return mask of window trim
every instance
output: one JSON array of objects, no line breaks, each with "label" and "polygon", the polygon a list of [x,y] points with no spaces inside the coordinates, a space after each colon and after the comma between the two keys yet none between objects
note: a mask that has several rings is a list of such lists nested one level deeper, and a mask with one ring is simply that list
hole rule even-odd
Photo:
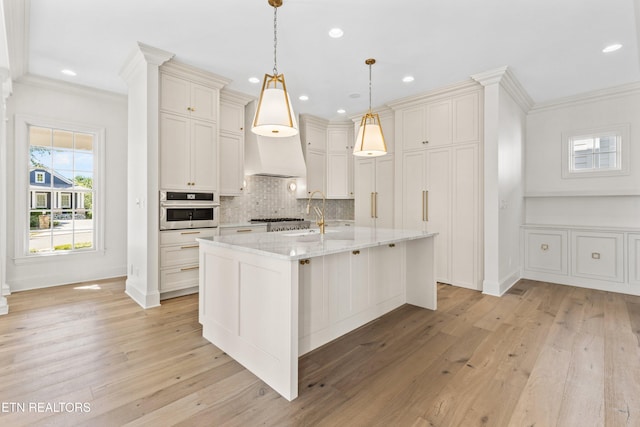
[{"label": "window trim", "polygon": [[[48,118],[16,114],[14,119],[15,123],[16,168],[15,175],[15,205],[14,209],[15,217],[16,235],[14,249],[14,263],[20,264],[50,260],[60,256],[86,256],[86,254],[104,254],[105,202],[105,156],[105,141],[106,129],[99,126],[59,120]],[[94,138],[94,176],[93,174],[95,196],[93,202],[94,238],[94,248],[89,250],[73,251],[56,251],[48,253],[36,254],[29,253],[29,173],[29,126],[34,126],[70,130],[74,132],[93,134]]]},{"label": "window trim", "polygon": [[39,183],[45,183],[45,173],[41,171],[34,171],[35,177],[35,183],[41,184]]},{"label": "window trim", "polygon": [[[627,175],[629,174],[629,133],[630,125],[627,123],[573,131],[566,131],[562,133],[562,155],[561,159],[562,163],[562,179],[605,177]],[[595,137],[614,134],[619,137],[619,142],[616,153],[619,159],[619,168],[596,169],[582,170],[574,170],[571,166],[573,145],[573,140],[579,137]]]}]

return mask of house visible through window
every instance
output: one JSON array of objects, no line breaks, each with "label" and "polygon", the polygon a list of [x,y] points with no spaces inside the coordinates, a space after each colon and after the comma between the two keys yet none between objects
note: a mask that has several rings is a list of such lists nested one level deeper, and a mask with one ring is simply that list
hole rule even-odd
[{"label": "house visible through window", "polygon": [[31,195],[28,210],[29,233],[27,252],[32,255],[69,251],[77,251],[95,249],[96,224],[94,218],[93,202],[96,197],[94,184],[96,143],[95,134],[67,129],[28,125],[29,165],[29,191]]},{"label": "house visible through window", "polygon": [[628,159],[625,158],[626,154],[625,145],[628,138],[628,126],[622,125],[604,129],[587,130],[579,132],[565,133],[563,138],[566,144],[563,150],[563,177],[568,178],[586,176],[606,176],[623,174],[627,173]]}]

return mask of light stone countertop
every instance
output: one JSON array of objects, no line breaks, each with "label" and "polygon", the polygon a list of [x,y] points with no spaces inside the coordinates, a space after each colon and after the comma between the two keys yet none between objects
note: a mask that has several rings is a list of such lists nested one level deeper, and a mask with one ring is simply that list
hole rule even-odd
[{"label": "light stone countertop", "polygon": [[293,230],[278,232],[270,232],[224,236],[218,236],[211,238],[201,238],[197,239],[201,244],[222,247],[269,257],[288,260],[295,260],[320,256],[417,239],[436,236],[438,233],[409,230],[350,226],[352,227],[342,227],[328,228],[323,237],[317,228],[308,230]]}]

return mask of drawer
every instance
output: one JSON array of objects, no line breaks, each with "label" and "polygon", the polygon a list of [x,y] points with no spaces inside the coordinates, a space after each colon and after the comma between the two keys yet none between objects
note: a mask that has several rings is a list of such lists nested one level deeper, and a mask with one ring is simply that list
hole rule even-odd
[{"label": "drawer", "polygon": [[160,248],[160,268],[173,267],[188,264],[198,264],[199,260],[199,244],[196,242],[191,242],[186,244],[173,246],[165,246]]},{"label": "drawer", "polygon": [[567,232],[563,230],[531,230],[525,230],[525,258],[524,262],[526,270],[545,272],[564,275],[568,274],[568,255]]},{"label": "drawer", "polygon": [[178,268],[160,269],[160,292],[174,291],[199,286],[199,269],[198,265],[192,265]]},{"label": "drawer", "polygon": [[267,231],[267,225],[252,225],[250,226],[228,227],[220,227],[220,235],[244,234],[251,233],[258,233]]},{"label": "drawer", "polygon": [[621,233],[610,233],[592,232],[572,231],[572,276],[619,282],[624,282],[624,235]]},{"label": "drawer", "polygon": [[211,237],[217,233],[217,228],[205,228],[201,229],[176,230],[166,231],[160,231],[160,245],[172,245],[192,243],[194,242],[196,238]]}]

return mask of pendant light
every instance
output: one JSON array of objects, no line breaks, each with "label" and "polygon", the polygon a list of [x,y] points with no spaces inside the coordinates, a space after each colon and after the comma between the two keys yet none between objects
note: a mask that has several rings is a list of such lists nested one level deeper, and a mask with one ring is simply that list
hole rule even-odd
[{"label": "pendant light", "polygon": [[286,137],[296,135],[298,132],[297,122],[291,106],[291,102],[286,87],[284,76],[283,74],[278,74],[277,65],[277,8],[282,5],[282,0],[268,0],[268,2],[274,9],[274,60],[273,75],[265,74],[261,92],[251,130],[256,134],[267,137]]},{"label": "pendant light", "polygon": [[371,67],[376,61],[372,58],[368,58],[365,62],[369,67],[369,109],[366,114],[362,117],[360,126],[354,147],[353,154],[355,156],[372,157],[385,155],[387,150],[380,121],[378,114],[372,112],[371,103]]}]

